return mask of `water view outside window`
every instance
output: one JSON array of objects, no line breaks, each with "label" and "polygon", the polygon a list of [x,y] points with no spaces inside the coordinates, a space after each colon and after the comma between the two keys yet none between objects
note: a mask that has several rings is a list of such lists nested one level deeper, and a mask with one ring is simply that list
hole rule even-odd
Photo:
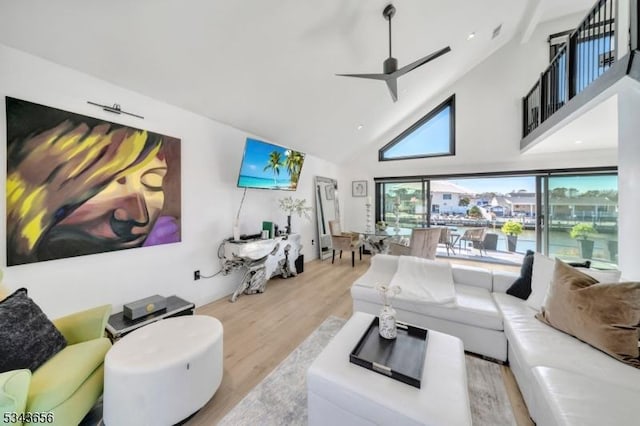
[{"label": "water view outside window", "polygon": [[[399,228],[413,228],[431,226],[447,227],[456,245],[457,255],[476,256],[478,260],[507,262],[519,265],[526,250],[540,251],[552,257],[557,257],[565,261],[591,261],[593,267],[604,269],[616,268],[618,259],[618,176],[611,174],[586,175],[493,177],[454,179],[428,179],[398,183],[382,183],[382,218],[392,229],[398,222]],[[482,255],[473,242],[464,240],[465,232],[474,228],[483,228],[486,253]],[[541,205],[537,205],[536,179],[540,179],[540,188],[549,192],[540,194]],[[538,213],[542,212],[544,226],[536,228]],[[429,189],[429,196],[424,196]]]},{"label": "water view outside window", "polygon": [[384,203],[383,206],[383,219],[390,227],[394,227],[397,219],[401,228],[413,228],[426,226],[426,210],[422,187],[422,181],[417,182],[397,183],[383,184]]},{"label": "water view outside window", "polygon": [[548,253],[565,260],[591,260],[594,267],[608,268],[617,266],[618,245],[617,241],[618,221],[618,181],[616,175],[594,175],[590,176],[565,176],[548,178],[549,201],[548,226]]},{"label": "water view outside window", "polygon": [[[447,179],[424,181],[424,188],[430,187],[429,200],[423,193],[422,181],[399,183],[382,183],[382,193],[384,194],[383,217],[387,224],[393,226],[397,215],[400,227],[405,228],[425,227],[429,222],[431,226],[448,226],[454,237],[464,235],[465,231],[472,228],[482,227],[486,228],[486,234],[495,234],[487,238],[491,241],[490,247],[497,251],[508,252],[507,237],[501,230],[502,225],[509,220],[520,222],[523,226],[523,233],[519,236],[516,248],[516,253],[524,254],[528,249],[536,250],[535,223],[535,177],[531,176],[518,177],[473,178],[463,179]],[[466,249],[462,240],[458,240],[457,247]],[[521,256],[515,256],[514,262],[520,262]]]},{"label": "water view outside window", "polygon": [[[617,174],[599,174],[597,175],[523,176],[446,179],[425,179],[412,182],[380,184],[383,197],[381,216],[390,228],[394,227],[397,219],[400,228],[435,226],[448,228],[458,256],[473,256],[475,260],[504,263],[520,264],[526,250],[540,251],[545,254],[567,261],[591,260],[593,267],[607,269],[617,267],[618,189]],[[483,228],[485,254],[481,253],[476,243],[464,239],[465,233],[476,228]],[[536,179],[540,180],[540,188],[548,188],[548,195],[536,193]],[[543,212],[544,226],[536,228],[538,210]],[[539,197],[543,205],[536,205]]]},{"label": "water view outside window", "polygon": [[[464,237],[466,231],[476,228],[484,228],[484,244],[486,249],[494,252],[484,256],[519,263],[526,250],[536,250],[535,218],[536,210],[535,176],[520,176],[518,177],[499,177],[431,180],[431,202],[439,204],[438,212],[431,210],[431,226],[448,226],[454,236]],[[502,226],[509,221],[520,224],[523,232],[518,234],[513,251],[509,249],[507,236],[502,230]],[[461,238],[457,242],[456,248],[463,250],[462,254],[474,254],[479,252],[469,250],[474,244]],[[506,253],[501,257],[500,252]]]}]

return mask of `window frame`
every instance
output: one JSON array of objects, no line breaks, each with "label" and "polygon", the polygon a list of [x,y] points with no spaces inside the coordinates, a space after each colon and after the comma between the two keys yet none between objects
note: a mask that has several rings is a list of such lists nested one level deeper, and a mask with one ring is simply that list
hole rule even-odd
[{"label": "window frame", "polygon": [[[455,156],[455,94],[453,94],[400,134],[393,139],[388,143],[379,149],[378,161],[392,161],[413,159],[451,156]],[[449,152],[445,153],[431,154],[424,154],[405,156],[390,158],[385,158],[385,151],[391,148],[401,142],[409,135],[414,132],[424,124],[433,118],[448,107],[450,108],[449,133]]]},{"label": "window frame", "polygon": [[549,251],[549,233],[550,229],[547,225],[547,208],[550,204],[548,182],[549,178],[574,175],[581,176],[615,175],[619,177],[619,168],[615,166],[578,167],[550,169],[530,169],[490,172],[452,173],[399,176],[374,177],[375,197],[375,221],[381,220],[385,215],[384,206],[384,185],[395,183],[409,183],[422,182],[422,190],[427,214],[422,226],[431,227],[431,215],[441,213],[433,211],[433,206],[441,207],[441,204],[432,204],[431,189],[431,180],[442,180],[472,178],[489,178],[527,176],[535,177],[536,205],[535,213],[536,243],[536,251],[548,255]]}]

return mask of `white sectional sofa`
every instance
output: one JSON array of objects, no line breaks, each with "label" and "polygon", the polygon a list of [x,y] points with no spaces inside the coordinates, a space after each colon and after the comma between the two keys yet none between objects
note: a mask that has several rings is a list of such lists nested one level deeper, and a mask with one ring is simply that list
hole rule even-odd
[{"label": "white sectional sofa", "polygon": [[[584,343],[539,321],[534,317],[537,312],[524,301],[505,293],[519,274],[456,266],[452,268],[458,300],[458,307],[421,306],[415,301],[394,300],[393,305],[398,313],[398,319],[457,336],[463,340],[466,350],[500,360],[507,360],[520,388],[532,419],[539,425],[640,425],[640,413],[635,408],[640,398],[640,370],[627,365]],[[351,288],[354,310],[378,314],[380,307],[380,298],[376,290],[366,287],[359,279]],[[390,274],[388,270],[381,273],[376,272],[376,263],[379,269],[393,268],[393,260],[385,258],[383,262],[372,262],[371,270],[360,278],[382,280]],[[501,355],[503,350],[507,352],[506,356]]]},{"label": "white sectional sofa", "polygon": [[[397,313],[397,318],[402,321],[422,327],[446,333],[458,337],[464,342],[465,350],[503,361],[507,361],[507,342],[505,337],[502,316],[492,297],[493,279],[491,271],[482,268],[454,265],[452,270],[457,302],[456,308],[423,303],[406,298],[402,293],[395,297],[392,304]],[[398,256],[377,255],[372,258],[372,264],[368,271],[354,283],[351,290],[353,301],[353,310],[378,315],[381,308],[381,297],[375,288],[376,284],[388,284],[397,268]]]}]

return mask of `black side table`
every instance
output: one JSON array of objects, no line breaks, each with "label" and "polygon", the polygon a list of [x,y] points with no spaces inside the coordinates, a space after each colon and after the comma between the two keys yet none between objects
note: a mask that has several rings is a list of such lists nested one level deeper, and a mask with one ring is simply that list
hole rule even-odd
[{"label": "black side table", "polygon": [[195,306],[194,304],[176,296],[169,296],[167,299],[167,307],[162,310],[145,316],[136,320],[130,320],[124,317],[124,312],[119,312],[110,316],[106,326],[107,335],[113,341],[120,339],[125,335],[141,327],[160,320],[167,318],[186,315],[193,315]]}]

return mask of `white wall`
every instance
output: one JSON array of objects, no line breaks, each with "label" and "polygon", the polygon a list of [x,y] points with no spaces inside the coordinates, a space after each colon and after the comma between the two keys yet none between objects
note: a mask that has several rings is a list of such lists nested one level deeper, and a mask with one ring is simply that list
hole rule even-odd
[{"label": "white wall", "polygon": [[[193,271],[199,269],[203,275],[210,275],[220,270],[217,255],[219,243],[232,234],[232,225],[243,192],[236,184],[246,133],[242,131],[113,85],[109,83],[7,47],[0,44],[0,94],[181,138],[182,172],[182,243],[135,249],[10,267],[6,269],[4,281],[10,288],[27,287],[30,294],[49,316],[54,317],[98,304],[113,304],[116,311],[124,303],[154,294],[169,295],[175,294],[200,305],[232,293],[240,274],[193,281]],[[240,221],[242,234],[260,232],[262,220],[272,220],[284,227],[286,216],[278,210],[277,199],[288,195],[306,199],[313,205],[313,175],[337,177],[337,165],[311,156],[306,157],[297,192],[248,190]],[[307,221],[294,216],[292,220],[293,230],[302,234],[305,262],[317,257],[316,246],[311,245],[311,239],[317,239],[315,221]],[[108,104],[119,103],[123,109],[146,116],[144,120],[106,112],[87,104],[87,100]],[[0,107],[0,157],[6,168],[6,123],[5,104],[3,100]],[[4,218],[0,227],[0,265],[6,265],[6,224]],[[5,218],[6,200],[4,192],[0,199],[0,217]],[[6,169],[0,172],[0,185],[5,189]]]},{"label": "white wall", "polygon": [[[583,15],[573,15],[559,20],[546,23],[538,27],[528,42],[521,45],[517,36],[511,41],[437,96],[427,101],[422,108],[379,139],[362,148],[344,163],[341,180],[347,182],[357,179],[369,179],[371,186],[374,177],[407,176],[430,174],[468,173],[617,165],[617,150],[572,152],[547,154],[521,154],[519,146],[522,132],[522,98],[533,85],[548,64],[549,58],[547,35],[575,27]],[[455,92],[456,98],[456,156],[424,159],[378,162],[378,150],[400,133]],[[360,199],[353,198],[345,197],[345,226],[352,229],[364,225],[364,207]]]},{"label": "white wall", "polygon": [[638,242],[640,235],[640,221],[638,221],[638,213],[640,209],[640,145],[637,138],[640,133],[640,124],[638,120],[638,112],[640,108],[640,84],[629,79],[624,82],[628,84],[627,90],[621,92],[618,96],[619,153],[619,174],[618,178],[619,200],[618,236],[619,268],[626,279],[640,280],[640,263],[637,258]]}]

